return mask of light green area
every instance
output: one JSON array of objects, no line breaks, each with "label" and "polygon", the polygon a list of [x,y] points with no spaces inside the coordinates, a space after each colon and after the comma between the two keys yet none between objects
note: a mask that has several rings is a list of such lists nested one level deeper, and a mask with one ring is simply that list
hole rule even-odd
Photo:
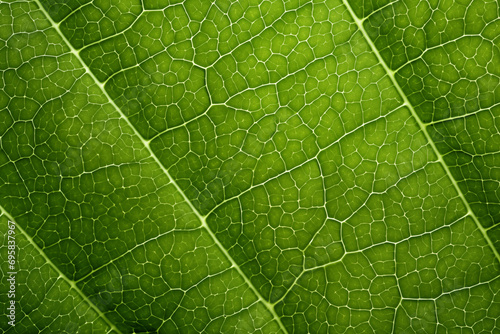
[{"label": "light green area", "polygon": [[[3,312],[0,333],[285,333],[500,333],[500,130],[500,42],[499,7],[496,1],[333,0],[321,1],[138,0],[67,1],[0,1],[0,229],[5,237],[9,219],[17,223],[17,326],[8,326]],[[0,252],[2,292],[6,289],[6,241]]]}]

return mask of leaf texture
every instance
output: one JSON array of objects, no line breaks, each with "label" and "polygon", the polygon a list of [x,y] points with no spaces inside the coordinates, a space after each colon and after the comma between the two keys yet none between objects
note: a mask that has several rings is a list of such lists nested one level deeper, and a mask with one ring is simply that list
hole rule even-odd
[{"label": "leaf texture", "polygon": [[[0,228],[6,239],[9,220],[17,225],[17,315],[15,328],[2,321],[0,333],[500,333],[500,22],[498,1],[333,0],[321,1],[138,0],[0,1]],[[2,283],[8,278],[6,240],[2,248]],[[5,311],[9,300],[0,301]]]}]

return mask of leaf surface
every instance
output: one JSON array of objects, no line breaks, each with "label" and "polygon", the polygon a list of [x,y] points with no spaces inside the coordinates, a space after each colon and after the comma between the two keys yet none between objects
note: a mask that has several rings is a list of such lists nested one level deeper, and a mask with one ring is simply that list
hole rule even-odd
[{"label": "leaf surface", "polygon": [[[330,0],[326,1],[206,1],[118,0],[80,1],[45,0],[0,2],[0,57],[0,228],[7,239],[8,221],[15,222],[17,248],[17,326],[1,325],[1,333],[133,333],[397,333],[498,332],[500,314],[500,133],[500,31],[499,6],[497,1]],[[7,240],[2,248],[2,281],[7,280]]]}]

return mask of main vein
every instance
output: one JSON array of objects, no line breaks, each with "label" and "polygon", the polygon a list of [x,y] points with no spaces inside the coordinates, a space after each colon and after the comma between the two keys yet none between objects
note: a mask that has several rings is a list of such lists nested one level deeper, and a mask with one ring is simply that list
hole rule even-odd
[{"label": "main vein", "polygon": [[459,196],[464,203],[470,217],[474,220],[476,224],[498,261],[500,261],[500,254],[487,234],[486,229],[482,226],[477,217],[471,208],[456,180],[452,174],[442,155],[439,151],[427,130],[427,126],[423,123],[410,102],[408,98],[397,81],[394,76],[395,72],[390,69],[378,51],[378,50],[364,28],[363,21],[358,18],[351,7],[347,0],[342,0],[342,1],[352,17],[373,52],[389,77],[399,94],[402,98],[405,106],[407,106],[433,150],[438,160],[441,164],[456,190]]},{"label": "main vein", "polygon": [[[104,86],[96,77],[80,56],[78,52],[67,39],[60,29],[58,24],[52,19],[40,2],[40,0],[34,0],[46,17],[52,26],[57,32],[73,54],[80,63],[82,67],[100,89],[110,103],[117,111],[124,120],[133,131],[136,136],[140,139],[152,157],[169,179],[191,209],[201,222],[202,226],[207,230],[214,242],[231,263],[232,267],[234,267],[257,297],[269,311],[284,333],[288,333],[271,303],[266,300],[259,292],[247,276],[243,272],[239,266],[220,242],[208,225],[205,218],[202,216],[182,190],[169,172],[159,160],[149,146],[149,142],[144,139],[117,105],[107,92]],[[44,257],[48,259],[47,257],[39,247],[38,249],[43,253]]]}]

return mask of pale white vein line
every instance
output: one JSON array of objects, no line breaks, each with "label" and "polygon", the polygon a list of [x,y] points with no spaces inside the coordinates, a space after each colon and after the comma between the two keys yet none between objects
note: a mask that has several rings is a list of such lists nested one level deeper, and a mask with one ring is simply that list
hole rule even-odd
[{"label": "pale white vein line", "polygon": [[239,198],[245,194],[257,188],[281,177],[281,176],[289,174],[294,171],[301,168],[305,165],[312,161],[316,161],[321,153],[336,145],[342,141],[343,139],[356,132],[359,131],[365,127],[382,119],[385,119],[405,106],[401,105],[384,115],[378,117],[364,123],[346,132],[323,148],[320,148],[317,153],[313,156],[305,160],[298,165],[284,170],[277,174],[261,182],[253,184],[248,188],[236,195],[226,198],[220,203],[219,203],[206,214],[205,217],[209,216],[226,203],[236,198]]},{"label": "pale white vein line", "polygon": [[398,1],[392,1],[394,2],[390,2],[375,10],[369,14],[365,17],[360,20],[363,21],[363,22],[370,18],[371,16],[375,14],[383,11],[388,7],[390,7],[398,3]]},{"label": "pale white vein line", "polygon": [[[16,227],[28,241],[37,251],[52,268],[56,271],[60,278],[66,281],[75,292],[85,301],[89,304],[89,307],[93,309],[107,324],[110,328],[118,333],[122,333],[106,316],[94,303],[92,303],[76,284],[73,280],[69,279],[51,260],[45,253],[34,241],[31,237],[20,225],[16,223]],[[14,218],[0,205],[0,213],[4,214],[11,221],[15,222]]]},{"label": "pale white vein line", "polygon": [[468,212],[476,224],[478,228],[487,242],[498,261],[500,261],[500,255],[487,234],[487,232],[481,224],[470,206],[456,180],[453,176],[448,166],[445,162],[442,155],[438,150],[428,131],[426,126],[419,117],[406,95],[395,78],[394,73],[388,66],[381,56],[373,42],[368,35],[364,28],[362,21],[355,14],[347,0],[342,0],[366,41],[391,80],[394,86],[404,101],[404,103],[409,109],[433,150],[438,159],[455,188],[459,196],[463,202]]},{"label": "pale white vein line", "polygon": [[40,0],[34,0],[46,17],[47,19],[57,32],[75,57],[81,64],[82,67],[93,80],[100,89],[109,102],[117,111],[134,133],[142,142],[154,160],[170,180],[173,185],[200,221],[202,225],[207,231],[221,251],[228,259],[252,290],[260,301],[268,310],[271,314],[284,333],[288,333],[271,303],[264,299],[250,280],[243,272],[236,262],[230,255],[217,238],[208,225],[205,219],[198,211],[184,193],[161,162],[158,159],[151,149],[148,143],[139,133],[135,127],[131,124],[129,120],[111,98],[105,89],[103,84],[99,82],[90,69],[81,58],[77,50],[75,50],[61,31],[59,27],[52,19],[40,2]]},{"label": "pale white vein line", "polygon": [[[185,229],[180,229],[176,228],[169,230],[154,237],[155,238],[148,239],[136,245],[120,255],[112,259],[113,262],[123,258],[131,254],[136,250],[157,240],[162,237],[175,232],[191,232],[196,231],[201,229],[203,227],[195,227],[197,228]],[[91,270],[91,271],[75,281],[77,283],[85,280],[90,277],[96,273],[101,269],[110,265],[110,263],[106,263],[96,268]]]},{"label": "pale white vein line", "polygon": [[427,231],[423,233],[415,235],[411,235],[407,237],[397,241],[386,241],[375,243],[369,246],[349,251],[345,251],[343,255],[339,258],[333,261],[318,265],[307,268],[301,273],[298,279],[304,274],[321,268],[325,268],[337,263],[342,262],[343,258],[349,255],[354,254],[359,254],[365,252],[365,251],[378,246],[386,244],[390,244],[396,246],[403,243],[413,239],[419,238],[425,236],[429,236],[436,232],[447,229],[463,220],[471,215],[467,213],[452,222],[439,227],[431,231]]},{"label": "pale white vein line", "polygon": [[458,120],[466,120],[472,117],[484,112],[489,111],[491,112],[491,110],[499,106],[500,106],[500,102],[499,102],[490,106],[476,110],[476,111],[468,113],[461,115],[454,116],[434,121],[427,123],[427,126],[433,126],[439,124],[453,121]]},{"label": "pale white vein line", "polygon": [[[39,305],[43,303],[43,300],[48,299],[47,297],[53,290],[62,279],[64,282],[64,278],[60,276],[59,276],[55,278],[53,283],[48,286],[45,287],[45,293],[43,297],[41,300]],[[23,312],[22,316],[18,319],[16,315],[16,323],[20,323],[24,321],[24,319],[30,319],[30,315],[29,313],[25,313]],[[84,299],[84,300],[77,304],[79,305],[88,301]],[[52,323],[57,319],[55,317]],[[0,212],[0,216],[2,215],[2,212]],[[50,325],[45,326],[49,328]],[[3,213],[5,213],[5,209],[4,211]],[[16,223],[16,227],[18,226]],[[25,235],[24,232],[23,235]]]},{"label": "pale white vein line", "polygon": [[[406,66],[414,63],[419,60],[423,60],[425,62],[424,58],[428,53],[430,51],[444,47],[449,44],[458,43],[462,38],[473,37],[477,37],[481,38],[486,41],[489,41],[482,36],[480,32],[479,34],[464,34],[456,38],[428,48],[424,50],[423,50],[421,54],[414,58],[410,59],[397,68],[393,70],[390,70],[396,73]],[[458,47],[457,45],[457,49],[459,49]],[[487,74],[489,73],[484,73]]]}]

